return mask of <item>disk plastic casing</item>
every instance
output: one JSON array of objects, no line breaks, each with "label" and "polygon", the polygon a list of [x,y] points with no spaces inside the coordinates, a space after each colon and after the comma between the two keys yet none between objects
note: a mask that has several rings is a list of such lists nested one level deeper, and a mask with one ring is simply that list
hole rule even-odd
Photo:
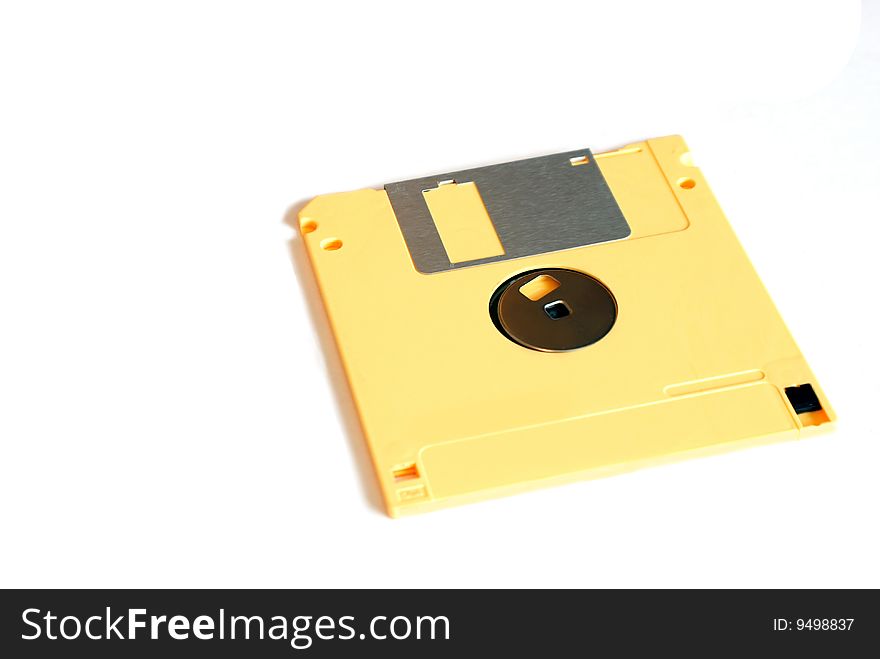
[{"label": "disk plastic casing", "polygon": [[[459,264],[432,257],[432,273],[417,268],[388,191],[371,189],[316,197],[298,215],[305,242],[388,510],[394,516],[574,480],[595,477],[671,460],[797,437],[835,419],[831,407],[729,225],[682,138],[671,136],[633,144],[611,152],[583,156],[599,169],[629,229],[628,235],[615,223],[610,240],[506,259],[504,235],[499,244],[490,238],[485,260]],[[545,351],[522,346],[499,330],[490,313],[491,298],[501,285],[522,273],[554,268],[584,272],[612,292],[618,312],[610,331],[592,344],[569,351]],[[473,216],[474,190],[466,190],[460,216]],[[539,231],[554,231],[550,206]],[[455,199],[450,195],[441,206],[455,216]],[[562,153],[571,168],[580,163]]]}]

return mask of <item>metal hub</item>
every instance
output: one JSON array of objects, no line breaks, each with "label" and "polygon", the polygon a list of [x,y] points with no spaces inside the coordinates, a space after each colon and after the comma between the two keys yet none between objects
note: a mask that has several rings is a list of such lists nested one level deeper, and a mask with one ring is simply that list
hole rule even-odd
[{"label": "metal hub", "polygon": [[611,330],[617,318],[617,303],[608,288],[596,279],[579,271],[557,268],[547,268],[522,273],[508,280],[497,289],[490,300],[490,314],[494,323],[501,333],[514,342],[531,349],[549,352],[571,351],[597,342]]}]

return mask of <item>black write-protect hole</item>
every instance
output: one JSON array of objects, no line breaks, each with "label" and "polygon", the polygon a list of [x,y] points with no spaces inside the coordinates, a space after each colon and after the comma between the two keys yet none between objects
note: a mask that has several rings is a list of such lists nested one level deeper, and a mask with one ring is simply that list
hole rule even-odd
[{"label": "black write-protect hole", "polygon": [[795,412],[799,414],[818,411],[822,409],[821,404],[812,386],[808,383],[800,385],[785,388],[785,393]]}]

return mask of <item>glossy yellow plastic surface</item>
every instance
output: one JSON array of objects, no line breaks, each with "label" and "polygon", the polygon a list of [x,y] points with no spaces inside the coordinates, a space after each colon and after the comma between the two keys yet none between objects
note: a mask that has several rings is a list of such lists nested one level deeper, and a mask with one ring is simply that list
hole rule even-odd
[{"label": "glossy yellow plastic surface", "polygon": [[[415,270],[385,191],[367,190],[322,196],[311,201],[299,214],[303,237],[338,346],[389,513],[394,516],[571,480],[595,477],[669,460],[799,436],[802,431],[834,420],[832,409],[728,224],[681,137],[673,135],[594,155],[633,233],[628,239],[427,275]],[[508,341],[493,325],[488,310],[490,296],[502,282],[521,272],[547,266],[581,270],[601,280],[615,294],[620,312],[611,333],[593,345],[568,353],[542,353]],[[784,387],[811,383],[822,406],[820,411],[797,415],[784,394]]]}]

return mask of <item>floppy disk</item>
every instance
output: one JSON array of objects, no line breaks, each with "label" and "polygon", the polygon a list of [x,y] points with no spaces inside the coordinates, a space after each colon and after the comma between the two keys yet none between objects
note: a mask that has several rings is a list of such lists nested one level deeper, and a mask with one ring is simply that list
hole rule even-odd
[{"label": "floppy disk", "polygon": [[756,443],[792,438],[835,419],[831,407],[728,224],[682,138],[673,135],[594,155],[587,149],[393,183],[384,187],[316,197],[300,211],[299,222],[389,513],[394,516]]}]

